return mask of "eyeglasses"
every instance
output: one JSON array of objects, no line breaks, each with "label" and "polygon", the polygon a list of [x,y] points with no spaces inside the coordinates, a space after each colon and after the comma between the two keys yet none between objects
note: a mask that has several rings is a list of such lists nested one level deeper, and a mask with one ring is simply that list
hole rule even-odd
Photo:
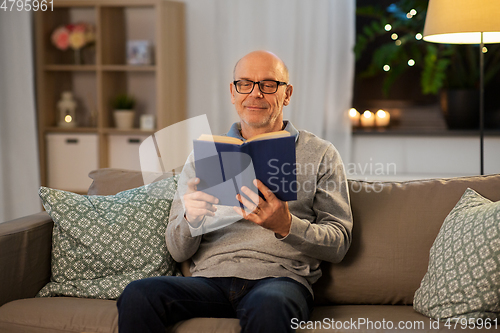
[{"label": "eyeglasses", "polygon": [[258,85],[260,91],[264,94],[271,94],[275,93],[280,85],[287,85],[287,83],[279,81],[271,80],[264,80],[256,82],[249,80],[238,80],[233,82],[237,92],[241,94],[250,94],[253,90],[256,84]]}]

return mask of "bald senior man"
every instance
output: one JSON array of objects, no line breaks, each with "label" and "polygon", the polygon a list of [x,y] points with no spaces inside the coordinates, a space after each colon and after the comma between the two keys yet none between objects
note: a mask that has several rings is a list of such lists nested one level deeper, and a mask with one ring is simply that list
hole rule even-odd
[{"label": "bald senior man", "polygon": [[[293,90],[287,68],[281,59],[268,51],[256,51],[248,54],[238,61],[234,70],[234,80],[230,85],[231,98],[241,122],[234,123],[226,135],[244,140],[263,133],[285,130],[295,137],[298,191],[296,201],[282,202],[259,179],[254,182],[264,199],[245,186],[241,190],[247,197],[237,195],[238,200],[244,204],[246,211],[233,206],[228,213],[228,207],[217,205],[219,199],[197,190],[198,180],[192,163],[187,162],[178,185],[187,189],[182,197],[184,205],[178,197],[173,203],[166,233],[167,248],[178,263],[190,259],[192,277],[161,276],[135,281],[128,285],[118,300],[119,318],[119,332],[165,332],[166,328],[180,321],[198,317],[238,318],[242,332],[293,332],[293,323],[307,320],[313,308],[312,284],[321,276],[320,264],[322,260],[336,263],[342,260],[351,243],[352,217],[344,168],[338,152],[332,144],[304,130],[297,130],[290,121],[283,121],[283,106],[289,105]],[[227,214],[239,214],[237,222],[199,236],[192,236],[190,229],[199,227],[205,220],[219,218],[221,212]]]}]

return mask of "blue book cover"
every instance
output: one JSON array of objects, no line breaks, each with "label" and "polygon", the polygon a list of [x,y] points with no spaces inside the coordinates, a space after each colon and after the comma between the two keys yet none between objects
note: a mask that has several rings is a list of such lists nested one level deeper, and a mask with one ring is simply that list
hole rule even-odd
[{"label": "blue book cover", "polygon": [[196,175],[200,180],[197,189],[218,198],[221,205],[236,206],[241,206],[236,197],[242,186],[246,186],[258,193],[256,187],[252,184],[253,179],[260,179],[281,201],[292,201],[297,199],[296,163],[295,146],[295,138],[285,131],[280,131],[253,138],[245,142],[231,137],[209,136],[203,136],[193,142],[195,162]]}]

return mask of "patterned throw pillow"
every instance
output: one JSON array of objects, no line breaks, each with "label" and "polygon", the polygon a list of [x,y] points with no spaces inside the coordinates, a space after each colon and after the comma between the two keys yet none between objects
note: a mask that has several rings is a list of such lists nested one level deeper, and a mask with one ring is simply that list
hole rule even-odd
[{"label": "patterned throw pillow", "polygon": [[41,187],[39,191],[44,207],[54,221],[52,253],[51,281],[38,293],[38,297],[55,296],[68,296],[107,299],[115,299],[120,295],[127,284],[134,280],[161,275],[180,275],[175,262],[167,251],[165,239],[165,232],[171,205],[176,189],[178,176],[175,176],[147,185],[108,196],[95,196],[81,195],[65,191]]},{"label": "patterned throw pillow", "polygon": [[420,288],[416,291],[414,301],[414,310],[434,319],[462,318],[489,318],[494,319],[500,317],[500,201],[492,202],[471,189],[467,189],[457,204],[446,218],[430,251],[430,259],[427,272],[422,280]]}]

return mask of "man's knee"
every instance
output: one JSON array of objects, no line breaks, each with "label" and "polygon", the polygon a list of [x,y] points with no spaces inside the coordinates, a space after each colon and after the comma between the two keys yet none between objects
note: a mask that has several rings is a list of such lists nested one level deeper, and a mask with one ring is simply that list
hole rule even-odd
[{"label": "man's knee", "polygon": [[117,301],[117,305],[120,309],[121,303],[127,303],[128,306],[137,307],[142,307],[143,302],[151,303],[156,295],[159,293],[153,292],[158,289],[154,287],[158,282],[158,278],[149,278],[133,281],[128,284]]},{"label": "man's knee", "polygon": [[263,288],[257,288],[252,294],[246,306],[250,311],[259,313],[259,315],[270,316],[278,315],[283,316],[289,316],[308,317],[312,304],[312,296],[307,289],[295,282],[284,279],[280,279],[278,284],[271,283]]},{"label": "man's knee", "polygon": [[136,304],[142,300],[146,296],[144,284],[145,286],[144,280],[138,280],[132,282],[128,284],[120,296],[117,301],[117,305],[119,309],[124,303],[131,305]]}]

